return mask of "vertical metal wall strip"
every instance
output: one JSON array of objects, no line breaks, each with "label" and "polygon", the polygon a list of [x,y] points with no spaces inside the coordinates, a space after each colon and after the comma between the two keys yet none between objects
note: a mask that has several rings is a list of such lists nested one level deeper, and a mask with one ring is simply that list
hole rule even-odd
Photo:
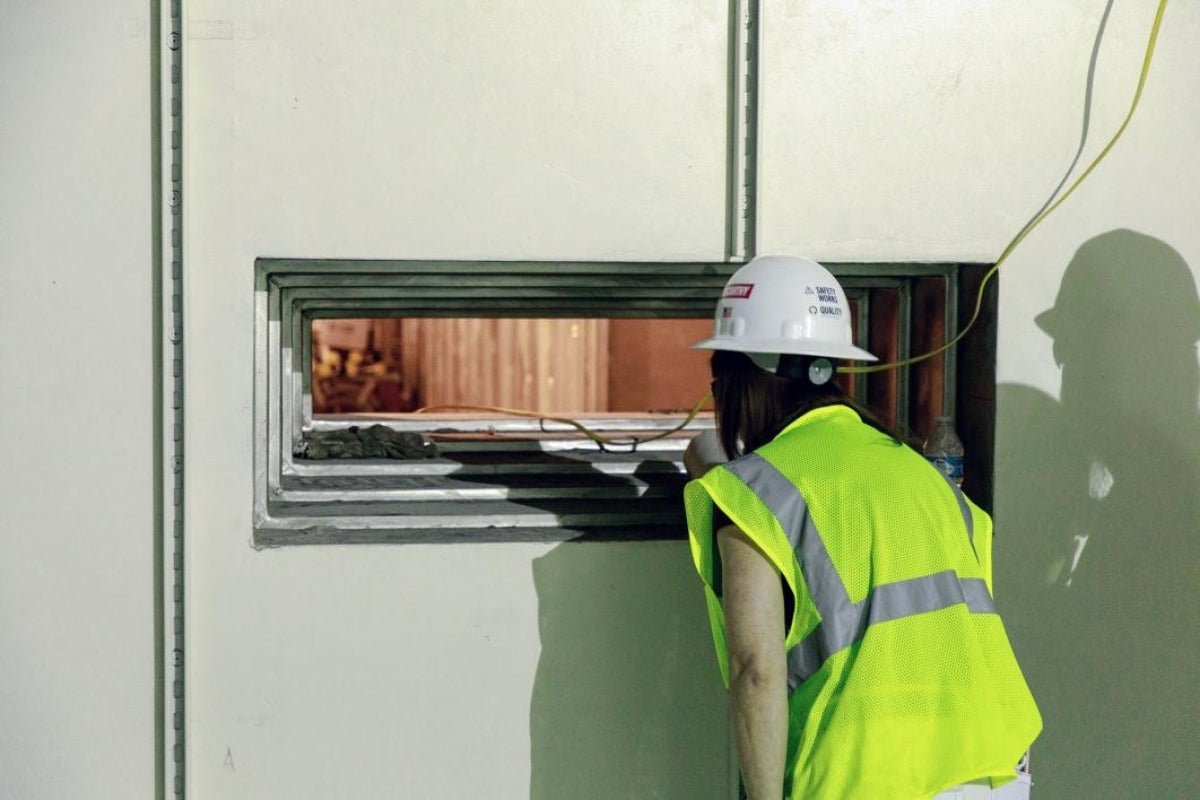
[{"label": "vertical metal wall strip", "polygon": [[[898,358],[903,361],[912,356],[913,303],[914,279],[908,278],[901,282],[899,291],[900,295],[898,329]],[[896,419],[902,430],[912,431],[910,384],[911,367],[897,369],[897,398]]]},{"label": "vertical metal wall strip", "polygon": [[[947,276],[945,302],[945,336],[947,340],[958,330],[959,308],[959,290],[964,268],[964,264],[956,264],[954,270]],[[943,406],[945,413],[958,417],[957,402],[957,365],[959,349],[956,347],[946,352],[944,365]],[[995,357],[993,352],[993,363]]]},{"label": "vertical metal wall strip", "polygon": [[728,190],[727,259],[731,261],[748,261],[757,253],[757,204],[758,176],[760,1],[756,0],[730,0],[729,45],[730,55],[728,121]]},{"label": "vertical metal wall strip", "polygon": [[162,280],[162,327],[163,403],[169,411],[162,414],[165,494],[161,524],[164,537],[162,570],[164,630],[162,640],[169,673],[164,677],[168,685],[163,710],[165,717],[164,785],[167,796],[185,798],[185,756],[184,544],[184,368],[183,245],[183,34],[182,0],[159,0],[156,12],[159,22],[161,74],[159,84],[161,183],[159,201],[161,256],[164,263],[170,263],[170,278]]},{"label": "vertical metal wall strip", "polygon": [[149,98],[151,146],[151,296],[150,301],[152,324],[151,340],[152,358],[153,538],[154,700],[155,717],[154,732],[154,795],[157,800],[166,800],[168,705],[166,698],[167,647],[166,626],[165,493],[167,455],[164,423],[166,366],[164,362],[165,345],[164,271],[165,255],[163,249],[164,208],[163,163],[163,44],[160,0],[152,0],[150,4],[149,50],[150,62],[150,94]]},{"label": "vertical metal wall strip", "polygon": [[[845,291],[848,299],[852,296],[856,296],[857,318],[854,334],[855,345],[870,351],[871,311],[871,303],[872,293],[871,288]],[[854,400],[863,406],[868,406],[868,384],[870,375],[866,373],[854,375]]]}]

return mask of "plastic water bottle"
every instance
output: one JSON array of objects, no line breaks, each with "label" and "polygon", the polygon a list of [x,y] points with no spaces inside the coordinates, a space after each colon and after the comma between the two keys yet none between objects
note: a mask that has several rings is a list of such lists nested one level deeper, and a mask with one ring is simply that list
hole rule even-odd
[{"label": "plastic water bottle", "polygon": [[943,475],[960,487],[963,483],[964,469],[964,447],[953,427],[953,418],[949,416],[941,416],[936,418],[935,428],[924,444],[924,455]]}]

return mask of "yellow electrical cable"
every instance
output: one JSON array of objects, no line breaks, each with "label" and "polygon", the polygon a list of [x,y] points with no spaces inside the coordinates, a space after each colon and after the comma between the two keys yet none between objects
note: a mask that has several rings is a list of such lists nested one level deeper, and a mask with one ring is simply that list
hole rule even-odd
[{"label": "yellow electrical cable", "polygon": [[646,437],[609,437],[595,432],[573,419],[528,410],[479,405],[439,405],[420,408],[413,413],[426,413],[442,411],[476,411],[490,413],[496,413],[561,423],[574,427],[604,450],[611,446],[629,446],[633,452],[639,445],[667,437],[683,429],[694,420],[711,397],[711,392],[707,392],[699,401],[680,424],[668,430]]},{"label": "yellow electrical cable", "polygon": [[893,362],[860,366],[840,366],[837,371],[843,374],[859,374],[872,373],[911,365],[939,355],[957,344],[971,329],[977,321],[981,311],[983,296],[989,282],[1012,252],[1038,225],[1064,202],[1109,153],[1125,131],[1137,109],[1148,74],[1167,1],[1160,0],[1148,42],[1138,83],[1129,111],[1117,131],[1098,155],[1060,198],[1024,226],[1006,247],[980,283],[974,311],[969,321],[954,338],[937,348],[924,354]]},{"label": "yellow electrical cable", "polygon": [[[1098,155],[1062,195],[1042,212],[1029,221],[1007,245],[980,283],[973,314],[965,327],[952,339],[941,346],[924,354],[893,362],[854,367],[842,366],[836,370],[843,374],[858,374],[873,373],[915,364],[945,352],[958,343],[976,323],[982,308],[983,296],[988,284],[1012,252],[1034,229],[1063,203],[1108,155],[1127,128],[1138,106],[1147,79],[1163,17],[1168,0],[1160,0],[1145,53],[1137,86],[1129,109],[1121,125]],[[705,394],[681,423],[672,429],[647,437],[608,437],[593,431],[575,420],[527,410],[488,406],[460,405],[445,405],[420,408],[416,413],[434,412],[441,410],[464,410],[497,413],[562,423],[574,427],[604,450],[613,445],[628,446],[634,451],[641,444],[667,437],[681,430],[693,421],[711,396],[711,392]]]}]

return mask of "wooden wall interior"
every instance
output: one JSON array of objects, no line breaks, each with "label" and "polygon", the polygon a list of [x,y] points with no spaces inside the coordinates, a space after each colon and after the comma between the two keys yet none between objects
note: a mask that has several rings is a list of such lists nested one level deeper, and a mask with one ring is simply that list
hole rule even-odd
[{"label": "wooden wall interior", "polygon": [[[487,406],[539,411],[552,414],[678,412],[690,410],[709,389],[708,352],[689,349],[691,344],[709,335],[712,322],[707,319],[547,319],[481,318],[411,318],[314,321],[313,399],[315,413],[405,412],[431,406]],[[910,352],[924,353],[943,343],[946,333],[944,278],[925,278],[913,282]],[[900,436],[924,439],[942,408],[943,355],[910,367],[909,421]],[[897,289],[879,288],[868,297],[871,319],[868,348],[885,362],[900,357],[900,295]],[[892,370],[866,376],[866,403],[891,427],[897,427],[898,375]],[[839,374],[838,382],[852,397],[862,376]],[[851,314],[857,321],[858,299],[851,299]]]},{"label": "wooden wall interior", "polygon": [[[954,410],[944,408],[943,401],[945,382],[945,354],[940,354],[910,366],[910,418],[911,434],[923,440],[933,431],[936,417],[945,414],[954,414]],[[923,278],[915,281],[913,286],[911,352],[915,354],[930,352],[944,344],[948,334],[946,316],[946,281],[942,278]]]},{"label": "wooden wall interior", "polygon": [[708,389],[707,353],[690,350],[688,345],[709,335],[711,324],[709,320],[592,319],[409,318],[361,320],[319,320],[314,322],[314,412],[341,413],[356,411],[409,411],[428,406],[491,406],[556,413],[633,412],[690,410]]},{"label": "wooden wall interior", "polygon": [[480,405],[557,412],[605,411],[608,373],[607,343],[609,319],[533,319],[431,318],[388,321],[401,342],[400,371],[405,385],[413,387],[415,406]]},{"label": "wooden wall interior", "polygon": [[[710,389],[709,352],[690,349],[690,345],[711,335],[713,324],[710,319],[614,319],[610,321],[608,397],[609,411],[690,411]],[[711,401],[705,406],[711,409]]]}]

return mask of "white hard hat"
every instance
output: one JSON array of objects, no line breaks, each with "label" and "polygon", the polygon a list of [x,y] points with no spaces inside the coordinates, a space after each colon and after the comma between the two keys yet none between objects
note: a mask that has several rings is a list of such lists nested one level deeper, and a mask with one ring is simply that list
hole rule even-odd
[{"label": "white hard hat", "polygon": [[760,256],[743,265],[728,281],[716,309],[713,336],[691,346],[696,349],[736,351],[746,353],[761,367],[773,373],[781,355],[789,354],[838,359],[877,360],[875,356],[853,344],[850,310],[842,287],[829,271],[816,262],[806,258],[782,256]]}]

